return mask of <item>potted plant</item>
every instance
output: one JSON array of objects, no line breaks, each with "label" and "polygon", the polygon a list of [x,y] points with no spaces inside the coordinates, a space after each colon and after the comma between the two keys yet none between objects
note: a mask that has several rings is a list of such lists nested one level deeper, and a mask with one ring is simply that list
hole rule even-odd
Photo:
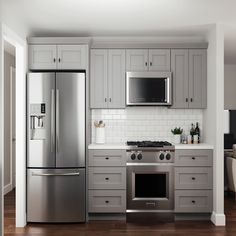
[{"label": "potted plant", "polygon": [[176,144],[180,144],[181,142],[181,135],[183,131],[184,130],[179,127],[175,127],[175,128],[170,131],[174,134],[174,143]]}]

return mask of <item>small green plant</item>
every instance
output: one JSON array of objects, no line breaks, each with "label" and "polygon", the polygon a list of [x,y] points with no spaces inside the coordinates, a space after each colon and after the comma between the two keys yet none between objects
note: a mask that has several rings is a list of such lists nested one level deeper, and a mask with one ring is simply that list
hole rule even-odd
[{"label": "small green plant", "polygon": [[179,127],[180,128],[176,127],[170,131],[175,135],[179,134],[180,136],[182,134],[183,130],[184,129],[182,129]]}]

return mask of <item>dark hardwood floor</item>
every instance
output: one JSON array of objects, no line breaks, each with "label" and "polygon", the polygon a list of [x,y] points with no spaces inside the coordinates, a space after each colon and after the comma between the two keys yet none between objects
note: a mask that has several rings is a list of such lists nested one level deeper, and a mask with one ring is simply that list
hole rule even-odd
[{"label": "dark hardwood floor", "polygon": [[84,224],[30,224],[23,228],[15,228],[15,192],[13,191],[5,195],[5,210],[4,215],[5,219],[5,235],[10,236],[18,236],[22,235],[31,236],[99,236],[150,236],[181,236],[179,235],[187,236],[191,235],[192,236],[236,236],[236,202],[233,196],[225,198],[225,211],[227,218],[227,227],[215,227],[211,222],[201,221],[182,221],[167,223],[163,223],[149,224],[146,218],[147,223],[143,222],[142,224],[128,223],[124,221],[94,221]]}]

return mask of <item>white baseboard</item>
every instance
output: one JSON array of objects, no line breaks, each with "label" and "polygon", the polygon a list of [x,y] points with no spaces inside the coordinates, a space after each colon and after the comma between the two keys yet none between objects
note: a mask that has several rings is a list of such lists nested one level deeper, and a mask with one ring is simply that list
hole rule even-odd
[{"label": "white baseboard", "polygon": [[225,214],[218,214],[214,212],[212,212],[211,219],[212,223],[216,225],[217,226],[224,226],[226,225],[226,221]]},{"label": "white baseboard", "polygon": [[4,195],[5,195],[11,191],[12,189],[12,184],[10,183],[4,186]]}]

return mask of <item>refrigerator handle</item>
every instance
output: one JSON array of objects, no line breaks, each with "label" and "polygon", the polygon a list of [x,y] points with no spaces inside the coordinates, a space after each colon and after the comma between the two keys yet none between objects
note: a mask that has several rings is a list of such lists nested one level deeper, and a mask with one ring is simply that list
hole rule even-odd
[{"label": "refrigerator handle", "polygon": [[81,174],[78,172],[72,173],[74,172],[70,173],[54,173],[56,174],[50,173],[45,173],[43,174],[35,173],[33,171],[32,176],[78,176]]},{"label": "refrigerator handle", "polygon": [[51,129],[50,133],[51,137],[51,152],[55,151],[54,150],[54,140],[55,132],[54,134],[55,126],[55,113],[54,115],[55,109],[54,111],[55,107],[55,92],[53,88],[51,91]]},{"label": "refrigerator handle", "polygon": [[56,151],[58,154],[59,150],[59,91],[57,88],[56,93]]}]

